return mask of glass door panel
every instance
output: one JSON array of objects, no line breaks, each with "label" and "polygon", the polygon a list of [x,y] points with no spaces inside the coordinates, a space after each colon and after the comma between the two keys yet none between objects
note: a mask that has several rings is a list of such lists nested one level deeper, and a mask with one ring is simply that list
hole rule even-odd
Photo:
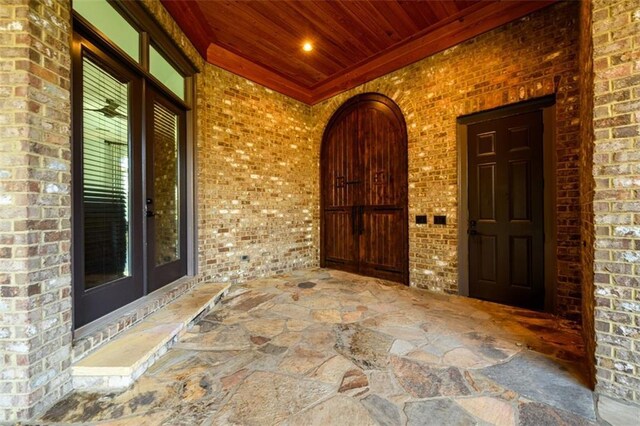
[{"label": "glass door panel", "polygon": [[86,56],[83,60],[83,118],[82,135],[83,171],[82,182],[83,186],[84,228],[84,276],[85,288],[89,289],[130,275],[131,251],[129,246],[131,239],[129,235],[130,211],[130,177],[129,116],[128,112],[129,83],[119,81]]},{"label": "glass door panel", "polygon": [[150,292],[168,283],[186,275],[186,239],[185,166],[186,151],[185,146],[185,111],[166,97],[149,87],[148,92],[147,139],[145,144],[147,164],[146,180],[147,184],[147,262]]},{"label": "glass door panel", "polygon": [[155,265],[159,266],[180,259],[180,193],[179,189],[180,179],[180,157],[179,152],[178,115],[157,102],[154,106],[153,151],[154,155],[153,168],[153,191],[155,196],[153,200],[156,226],[155,239]]}]

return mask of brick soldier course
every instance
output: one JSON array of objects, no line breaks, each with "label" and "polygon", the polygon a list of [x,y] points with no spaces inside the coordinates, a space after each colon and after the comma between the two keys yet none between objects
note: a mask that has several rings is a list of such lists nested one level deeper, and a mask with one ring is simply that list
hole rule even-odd
[{"label": "brick soldier course", "polygon": [[[603,0],[559,3],[311,107],[205,63],[157,0],[143,2],[181,48],[203,69],[197,77],[197,145],[198,281],[244,281],[317,265],[319,254],[319,150],[323,129],[332,113],[347,99],[360,92],[380,92],[396,100],[406,117],[409,139],[409,214],[446,214],[449,220],[447,226],[410,226],[410,279],[413,286],[449,293],[457,293],[457,217],[456,117],[550,94],[556,94],[557,213],[558,231],[557,311],[561,316],[582,321],[588,350],[595,353],[596,392],[640,405],[640,133],[640,6],[635,1]],[[18,0],[0,4],[0,310],[0,421],[31,418],[71,390],[69,370],[72,351],[79,357],[95,346],[93,342],[72,342],[70,254],[70,146],[69,48],[71,32],[70,5],[66,0]],[[129,326],[122,324],[99,340],[101,345]]]}]

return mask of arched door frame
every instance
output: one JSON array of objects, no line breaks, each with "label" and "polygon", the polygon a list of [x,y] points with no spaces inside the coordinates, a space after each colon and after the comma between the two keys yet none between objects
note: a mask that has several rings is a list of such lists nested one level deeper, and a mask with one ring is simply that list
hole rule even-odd
[{"label": "arched door frame", "polygon": [[380,102],[386,106],[394,115],[400,125],[402,133],[401,138],[404,144],[404,149],[405,153],[402,168],[404,181],[403,186],[405,193],[404,199],[405,215],[405,238],[403,244],[405,262],[403,268],[404,284],[409,285],[409,239],[408,176],[408,138],[406,122],[401,109],[393,100],[383,94],[372,92],[368,92],[354,96],[343,103],[332,115],[324,129],[321,145],[320,156],[320,166],[319,170],[320,178],[320,266],[325,268],[325,226],[324,221],[325,213],[324,176],[326,172],[325,168],[326,161],[324,161],[326,155],[327,139],[332,128],[346,113],[357,107],[359,103],[370,101]]}]

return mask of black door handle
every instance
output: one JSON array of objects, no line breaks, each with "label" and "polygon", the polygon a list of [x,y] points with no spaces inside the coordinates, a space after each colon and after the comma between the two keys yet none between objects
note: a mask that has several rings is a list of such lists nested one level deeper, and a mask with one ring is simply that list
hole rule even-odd
[{"label": "black door handle", "polygon": [[474,229],[470,229],[467,231],[468,235],[473,236],[474,236],[478,235],[478,231]]},{"label": "black door handle", "polygon": [[145,215],[147,218],[156,216],[155,215],[155,214],[150,208],[150,207],[153,203],[153,199],[151,198],[147,198],[146,201],[145,211]]}]

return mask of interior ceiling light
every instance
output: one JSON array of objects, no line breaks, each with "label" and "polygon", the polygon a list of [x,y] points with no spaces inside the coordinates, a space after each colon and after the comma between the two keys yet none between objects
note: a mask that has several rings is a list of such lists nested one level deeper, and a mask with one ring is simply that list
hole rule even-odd
[{"label": "interior ceiling light", "polygon": [[305,42],[302,47],[305,52],[309,52],[313,50],[313,45],[309,42]]}]

